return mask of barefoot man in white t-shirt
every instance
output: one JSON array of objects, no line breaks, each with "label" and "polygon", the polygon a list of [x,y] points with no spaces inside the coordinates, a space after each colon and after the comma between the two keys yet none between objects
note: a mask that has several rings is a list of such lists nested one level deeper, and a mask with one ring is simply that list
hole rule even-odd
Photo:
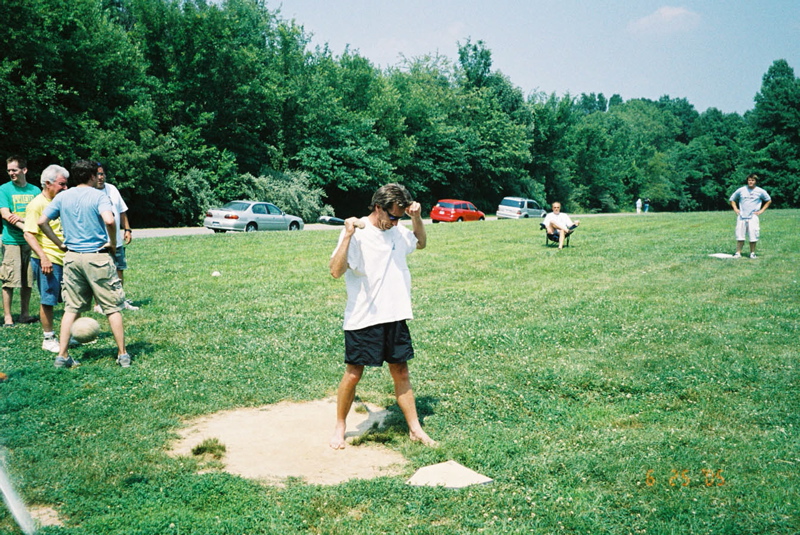
[{"label": "barefoot man in white t-shirt", "polygon": [[[416,249],[423,249],[426,245],[426,232],[421,217],[421,208],[403,185],[389,184],[378,189],[373,196],[368,217],[347,219],[329,265],[333,278],[345,277],[347,297],[344,319],[346,369],[337,392],[337,417],[335,429],[330,441],[330,448],[342,450],[345,446],[346,418],[354,400],[356,387],[362,376],[365,366],[380,367],[386,361],[394,383],[397,402],[407,421],[410,439],[431,446],[437,445],[421,427],[409,376],[408,361],[415,355],[406,321],[412,318],[410,287],[411,280],[406,257]],[[412,230],[398,224],[403,215],[408,215],[412,222]]]}]

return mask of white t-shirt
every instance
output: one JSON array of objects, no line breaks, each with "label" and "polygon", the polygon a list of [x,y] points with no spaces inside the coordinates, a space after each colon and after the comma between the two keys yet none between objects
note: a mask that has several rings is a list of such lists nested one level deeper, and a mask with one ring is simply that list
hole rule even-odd
[{"label": "white t-shirt", "polygon": [[772,200],[767,192],[761,188],[757,186],[751,189],[747,186],[742,186],[734,192],[729,201],[734,201],[739,203],[739,214],[738,219],[747,220],[755,216],[754,212],[760,210],[764,202]]},{"label": "white t-shirt", "polygon": [[[411,279],[406,257],[416,249],[417,239],[411,230],[400,224],[384,232],[370,223],[368,217],[360,219],[365,225],[365,229],[357,229],[351,238],[347,256],[348,268],[344,275],[346,284],[347,300],[344,316],[344,330],[356,330],[375,325],[414,318],[411,307]],[[344,235],[343,230],[339,238],[340,244]]]},{"label": "white t-shirt", "polygon": [[120,214],[128,211],[128,208],[117,188],[113,185],[106,182],[102,190],[110,199],[113,207],[113,211],[116,223],[117,247],[124,247],[124,236],[121,230],[121,221]]},{"label": "white t-shirt", "polygon": [[552,212],[547,214],[543,223],[547,226],[551,221],[555,221],[559,226],[568,229],[574,224],[571,219],[565,212],[561,212],[557,215]]}]

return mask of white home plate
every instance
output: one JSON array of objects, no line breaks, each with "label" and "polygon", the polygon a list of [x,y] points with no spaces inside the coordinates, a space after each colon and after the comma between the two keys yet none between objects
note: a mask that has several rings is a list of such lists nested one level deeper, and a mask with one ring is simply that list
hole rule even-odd
[{"label": "white home plate", "polygon": [[445,488],[456,489],[478,484],[484,484],[492,482],[493,480],[474,471],[465,467],[457,462],[451,460],[443,463],[420,468],[406,483],[413,486],[444,486]]},{"label": "white home plate", "polygon": [[725,259],[728,258],[733,258],[733,254],[719,253],[715,253],[713,254],[709,254],[709,256],[717,258]]}]

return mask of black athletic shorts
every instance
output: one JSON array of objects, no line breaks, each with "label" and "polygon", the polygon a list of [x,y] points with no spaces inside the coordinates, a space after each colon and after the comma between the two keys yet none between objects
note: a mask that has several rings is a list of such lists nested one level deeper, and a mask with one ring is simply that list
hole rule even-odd
[{"label": "black athletic shorts", "polygon": [[392,363],[401,363],[412,359],[414,355],[410,333],[405,320],[371,326],[362,329],[345,331],[345,363],[360,366],[370,366],[381,367],[383,362]]}]

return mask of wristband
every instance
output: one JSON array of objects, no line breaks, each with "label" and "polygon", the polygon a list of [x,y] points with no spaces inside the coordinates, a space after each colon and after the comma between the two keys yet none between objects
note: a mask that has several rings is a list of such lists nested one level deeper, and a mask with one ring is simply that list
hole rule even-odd
[{"label": "wristband", "polygon": [[131,232],[132,234],[132,230],[128,228],[127,229],[123,229],[124,232]]}]

